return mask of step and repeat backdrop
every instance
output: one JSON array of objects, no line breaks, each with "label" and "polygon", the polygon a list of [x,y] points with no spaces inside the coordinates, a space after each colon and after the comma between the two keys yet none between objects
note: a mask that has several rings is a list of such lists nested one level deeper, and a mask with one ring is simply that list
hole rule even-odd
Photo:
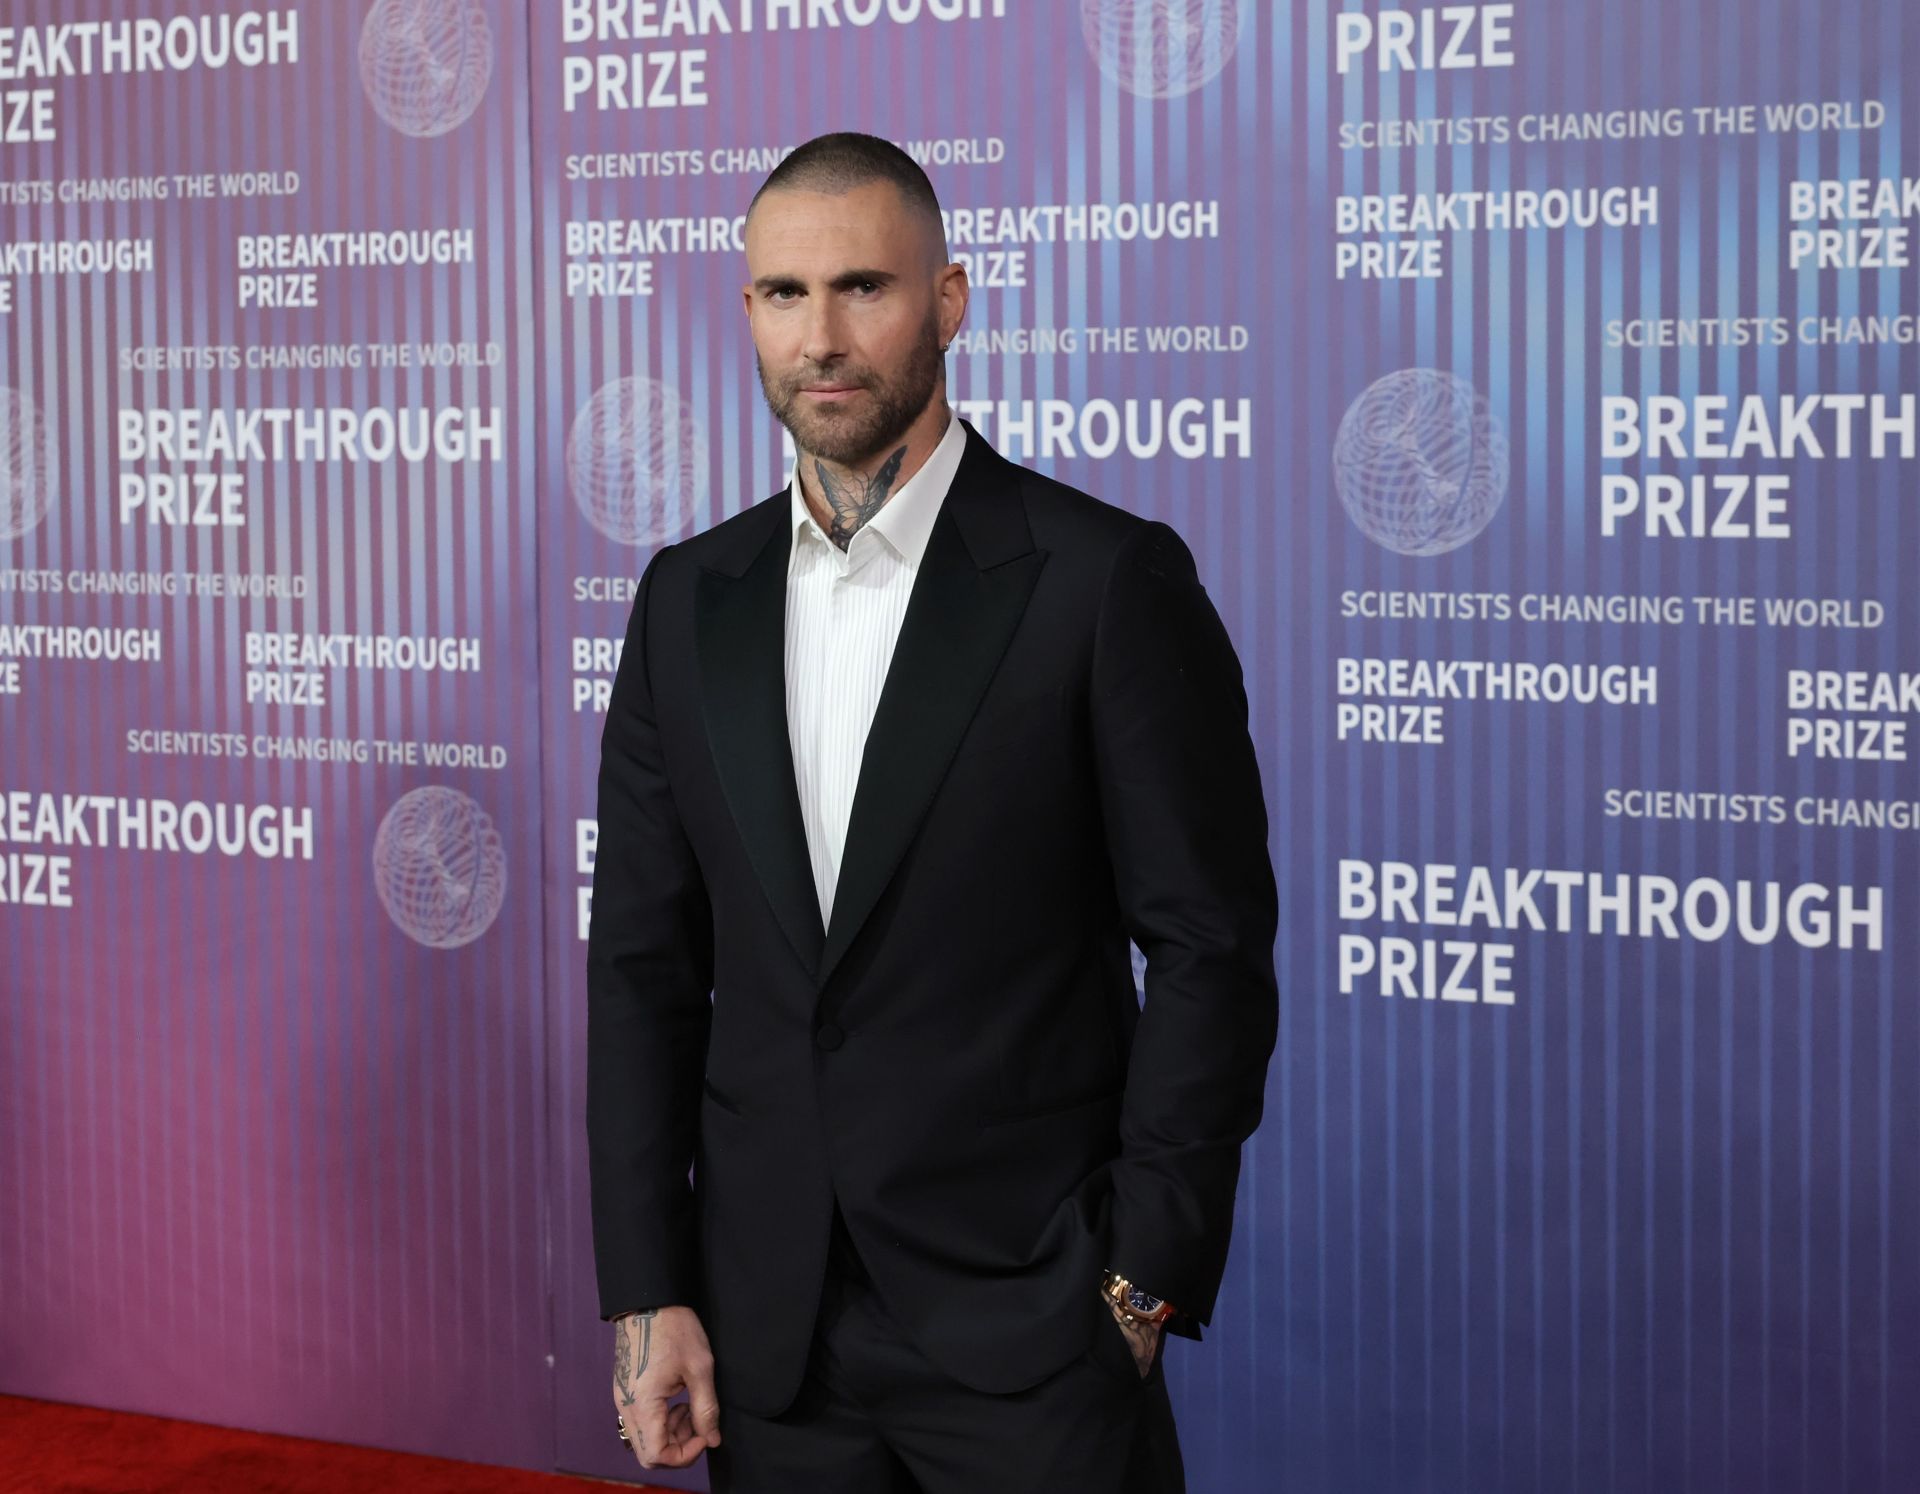
[{"label": "step and repeat backdrop", "polygon": [[0,920],[6,999],[0,1037],[0,1385],[11,1391],[509,1462],[546,1463],[550,1395],[539,777],[536,492],[526,466],[532,413],[524,8],[517,5],[6,4],[0,22]]},{"label": "step and repeat backdrop", "polygon": [[654,551],[781,491],[792,449],[763,404],[740,298],[746,201],[792,146],[837,127],[893,138],[930,172],[974,298],[947,365],[952,403],[1003,453],[1181,531],[1241,652],[1283,894],[1280,1031],[1263,1126],[1246,1151],[1230,1274],[1204,1345],[1172,1340],[1167,1361],[1193,1490],[1905,1489],[1920,1471],[1919,1213],[1920,523],[1909,511],[1920,438],[1920,134],[1902,92],[1920,73],[1920,18],[1896,0],[1388,4],[1242,0],[0,0],[0,1389],[531,1467],[638,1476],[613,1434],[589,1249],[583,1141],[584,964],[599,736],[637,578]]}]

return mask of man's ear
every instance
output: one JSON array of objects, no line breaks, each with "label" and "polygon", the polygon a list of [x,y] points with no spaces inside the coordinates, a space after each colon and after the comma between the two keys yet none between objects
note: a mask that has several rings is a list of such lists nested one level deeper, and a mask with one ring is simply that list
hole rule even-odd
[{"label": "man's ear", "polygon": [[964,264],[956,261],[947,265],[941,273],[938,290],[941,307],[942,340],[950,343],[964,321],[970,297],[970,286]]}]

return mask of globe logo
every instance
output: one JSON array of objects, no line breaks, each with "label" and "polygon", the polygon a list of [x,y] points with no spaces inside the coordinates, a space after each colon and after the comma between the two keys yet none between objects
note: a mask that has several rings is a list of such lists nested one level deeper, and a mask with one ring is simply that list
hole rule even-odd
[{"label": "globe logo", "polygon": [[1336,435],[1333,457],[1335,482],[1343,505],[1360,530],[1381,546],[1413,557],[1444,553],[1470,541],[1486,527],[1503,502],[1510,470],[1506,436],[1484,400],[1467,380],[1441,369],[1408,369],[1389,374],[1369,386],[1348,408]]},{"label": "globe logo", "polygon": [[1243,19],[1239,0],[1080,0],[1083,38],[1102,71],[1129,92],[1148,99],[1181,96],[1208,83],[1222,71],[1239,45]]},{"label": "globe logo", "polygon": [[372,856],[375,890],[394,923],[413,940],[430,947],[448,949],[468,944],[489,929],[504,903],[507,869],[501,839],[487,814],[466,794],[447,786],[425,786],[406,793],[387,812],[376,835]]},{"label": "globe logo", "polygon": [[477,0],[376,0],[363,22],[357,53],[364,92],[378,115],[392,127],[408,136],[433,137],[455,129],[473,113],[487,89],[493,65],[493,42],[486,14]]},{"label": "globe logo", "polygon": [[653,379],[636,376],[617,379],[601,387],[581,409],[570,428],[566,452],[567,480],[576,504],[595,527],[619,544],[657,545],[680,537],[707,490],[708,454],[704,432],[690,405],[671,387]]},{"label": "globe logo", "polygon": [[8,386],[0,386],[0,540],[14,539],[32,530],[45,516],[51,505],[53,488],[47,432],[43,417],[26,395]]}]

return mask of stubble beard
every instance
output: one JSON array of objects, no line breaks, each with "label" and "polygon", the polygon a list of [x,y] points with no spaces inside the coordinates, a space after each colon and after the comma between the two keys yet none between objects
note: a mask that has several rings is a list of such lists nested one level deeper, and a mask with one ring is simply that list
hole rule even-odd
[{"label": "stubble beard", "polygon": [[[802,452],[843,467],[856,468],[897,444],[928,405],[945,369],[939,343],[937,319],[930,315],[908,362],[893,380],[879,383],[874,375],[803,369],[775,381],[756,351],[756,365],[768,408],[789,431]],[[868,397],[848,408],[810,403],[800,392],[802,385],[839,378],[868,391]]]}]

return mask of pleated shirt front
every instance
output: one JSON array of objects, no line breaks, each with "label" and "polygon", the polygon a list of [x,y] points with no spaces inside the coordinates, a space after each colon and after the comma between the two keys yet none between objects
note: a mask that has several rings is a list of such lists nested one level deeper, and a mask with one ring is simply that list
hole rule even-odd
[{"label": "pleated shirt front", "polygon": [[790,739],[799,799],[823,926],[828,924],[864,749],[926,543],[964,452],[965,436],[959,420],[950,414],[944,435],[922,466],[853,535],[844,553],[827,537],[806,505],[796,468],[789,476],[792,534],[785,606],[785,688]]}]

